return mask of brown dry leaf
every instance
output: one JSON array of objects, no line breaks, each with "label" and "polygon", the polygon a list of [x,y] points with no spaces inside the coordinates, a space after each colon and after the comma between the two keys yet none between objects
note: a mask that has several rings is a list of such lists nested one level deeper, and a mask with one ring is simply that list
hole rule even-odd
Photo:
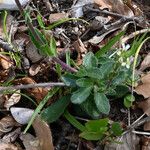
[{"label": "brown dry leaf", "polygon": [[49,19],[50,23],[54,23],[62,19],[67,19],[68,18],[68,14],[66,13],[52,13],[54,14],[50,14]]},{"label": "brown dry leaf", "polygon": [[2,142],[0,142],[0,150],[18,150],[20,149],[13,144]]},{"label": "brown dry leaf", "polygon": [[21,128],[17,128],[17,129],[3,136],[2,141],[6,143],[10,143],[15,142],[16,138],[17,139],[21,132]]},{"label": "brown dry leaf", "polygon": [[84,56],[87,52],[87,49],[85,47],[83,43],[79,38],[78,40],[73,43],[73,45],[75,49],[75,51],[76,49],[78,53],[77,64],[80,65],[82,64],[82,60],[83,54]]},{"label": "brown dry leaf", "polygon": [[38,53],[38,49],[36,48],[32,42],[29,42],[26,46],[26,52],[27,56],[31,62],[32,61],[34,63],[38,62],[39,61],[45,57],[43,56]]},{"label": "brown dry leaf", "polygon": [[[46,88],[36,87],[35,88],[29,89],[27,89],[27,91],[30,95],[34,97],[38,103],[47,95],[48,91]],[[20,79],[15,81],[17,84],[35,84],[36,83],[33,79],[28,77],[25,77]]]},{"label": "brown dry leaf", "polygon": [[4,106],[8,111],[10,107],[16,104],[20,101],[21,97],[20,90],[16,91],[14,94],[13,93],[9,99],[5,100]]},{"label": "brown dry leaf", "polygon": [[118,144],[114,142],[106,144],[104,150],[140,150],[140,146],[139,141],[140,143],[140,138],[135,134],[131,132],[130,132],[126,134],[121,137],[117,138],[115,141],[121,142],[121,145],[120,143]]},{"label": "brown dry leaf", "polygon": [[0,54],[0,65],[4,68],[2,69],[6,69],[6,70],[10,68],[11,67],[13,63],[8,56]]},{"label": "brown dry leaf", "polygon": [[148,115],[149,117],[150,115],[150,98],[148,99],[143,101],[139,103],[138,102],[138,107],[142,109],[144,113]]},{"label": "brown dry leaf", "polygon": [[137,86],[135,89],[135,92],[140,95],[142,95],[146,98],[149,98],[150,96],[150,74],[148,74],[146,75],[141,78],[142,84]]},{"label": "brown dry leaf", "polygon": [[52,138],[51,131],[49,126],[45,121],[41,120],[42,119],[38,116],[37,116],[32,125],[33,125],[33,127],[35,131],[35,132],[40,144],[41,150],[54,150],[54,148]]},{"label": "brown dry leaf", "polygon": [[30,68],[29,70],[29,74],[32,76],[35,76],[37,73],[38,75],[38,73],[41,69],[41,65],[37,64],[33,64]]},{"label": "brown dry leaf", "polygon": [[141,150],[150,150],[150,137],[148,137],[144,136],[142,139],[142,146]]},{"label": "brown dry leaf", "polygon": [[150,120],[148,123],[147,121],[144,125],[144,131],[150,131]]},{"label": "brown dry leaf", "polygon": [[40,147],[40,145],[39,140],[32,135],[28,133],[26,134],[22,134],[20,137],[20,138],[23,142],[23,144],[25,148],[25,150],[42,150]]},{"label": "brown dry leaf", "polygon": [[143,71],[148,68],[150,67],[150,52],[144,59],[141,64],[140,67],[139,71]]},{"label": "brown dry leaf", "polygon": [[3,118],[0,120],[0,136],[4,133],[10,132],[15,125],[16,125],[16,121],[10,116],[7,116]]},{"label": "brown dry leaf", "polygon": [[118,13],[124,15],[131,17],[134,16],[134,11],[133,13],[132,9],[129,8],[123,1],[124,0],[94,0],[95,3],[100,6],[101,9],[107,8],[111,10],[110,11]]}]

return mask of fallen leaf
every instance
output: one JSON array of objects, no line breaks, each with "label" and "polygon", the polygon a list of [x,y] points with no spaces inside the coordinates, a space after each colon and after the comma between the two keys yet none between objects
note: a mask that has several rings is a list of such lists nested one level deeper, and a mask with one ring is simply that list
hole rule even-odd
[{"label": "fallen leaf", "polygon": [[37,137],[40,143],[41,150],[54,150],[54,148],[52,138],[51,131],[49,126],[45,121],[41,120],[42,119],[38,116],[37,116],[34,121],[33,124],[32,124],[35,131]]},{"label": "fallen leaf", "polygon": [[[28,93],[29,94],[35,98],[38,103],[47,95],[48,91],[46,88],[36,87],[34,88],[28,89],[26,90]],[[20,84],[35,84],[36,83],[33,79],[28,77],[25,77],[17,80],[15,80],[15,83]]]},{"label": "fallen leaf", "polygon": [[8,56],[7,56],[0,54],[0,63],[4,70],[5,68],[6,70],[10,68],[11,67],[13,63]]},{"label": "fallen leaf", "polygon": [[11,97],[9,99],[5,100],[4,106],[8,111],[10,107],[16,104],[20,101],[21,97],[20,90],[16,91],[15,92],[15,93],[11,95]]},{"label": "fallen leaf", "polygon": [[20,138],[22,141],[25,148],[25,150],[43,150],[40,148],[40,144],[38,139],[32,135],[28,133],[24,134],[23,133],[20,137]]},{"label": "fallen leaf", "polygon": [[150,96],[150,74],[146,74],[148,75],[143,76],[141,79],[142,84],[138,85],[135,89],[135,92],[140,95],[143,95],[145,99],[146,98],[149,98]]},{"label": "fallen leaf", "polygon": [[0,150],[19,150],[19,148],[18,148],[13,144],[2,142],[0,142]]},{"label": "fallen leaf", "polygon": [[148,123],[147,121],[144,125],[144,131],[150,131],[150,120]]},{"label": "fallen leaf", "polygon": [[11,116],[7,116],[3,118],[0,120],[0,136],[4,134],[2,133],[7,133],[11,131],[14,126],[16,125],[16,122]]},{"label": "fallen leaf", "polygon": [[150,150],[150,137],[145,136],[141,138],[143,139],[141,140],[142,142],[142,146],[141,150]]},{"label": "fallen leaf", "polygon": [[82,64],[82,60],[83,54],[84,56],[87,52],[87,49],[85,47],[83,43],[79,38],[78,40],[73,43],[73,45],[75,49],[78,53],[77,64],[80,65]]},{"label": "fallen leaf", "polygon": [[142,109],[144,113],[148,115],[149,117],[150,115],[150,98],[148,99],[138,103],[138,107]]},{"label": "fallen leaf", "polygon": [[67,19],[68,18],[68,14],[66,13],[52,13],[51,15],[50,13],[49,19],[50,23],[54,23],[62,19]]},{"label": "fallen leaf", "polygon": [[35,76],[37,74],[39,74],[37,73],[41,70],[41,66],[37,64],[33,64],[30,68],[29,70],[29,74],[32,76]]},{"label": "fallen leaf", "polygon": [[110,145],[110,143],[105,145],[105,146],[104,150],[140,150],[140,143],[139,145],[140,139],[136,134],[130,132],[126,134],[121,137],[118,138],[114,141],[122,142],[118,144],[116,142],[112,142]]},{"label": "fallen leaf", "polygon": [[43,56],[38,53],[38,49],[35,47],[33,43],[29,41],[27,45],[26,46],[26,52],[27,56],[31,62],[32,61],[34,63],[38,62],[39,61],[45,57]]},{"label": "fallen leaf", "polygon": [[3,136],[2,141],[6,143],[10,143],[15,142],[16,138],[17,139],[21,132],[21,128],[17,128],[17,129]]},{"label": "fallen leaf", "polygon": [[150,67],[150,52],[144,59],[141,64],[140,67],[139,71],[143,71],[148,68]]},{"label": "fallen leaf", "polygon": [[94,0],[95,3],[100,6],[101,10],[102,9],[106,8],[113,12],[115,12],[119,14],[125,15],[131,17],[135,16],[134,15],[133,11],[122,1],[124,0]]}]

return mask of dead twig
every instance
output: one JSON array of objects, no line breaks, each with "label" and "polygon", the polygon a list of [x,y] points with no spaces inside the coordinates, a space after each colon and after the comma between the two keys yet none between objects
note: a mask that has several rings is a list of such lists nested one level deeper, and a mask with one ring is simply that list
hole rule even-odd
[{"label": "dead twig", "polygon": [[6,90],[13,90],[26,89],[40,87],[57,87],[55,86],[59,87],[62,86],[60,87],[65,86],[67,86],[62,82],[49,82],[47,83],[40,83],[34,84],[20,85],[12,86],[4,87],[0,87],[0,92],[2,92]]},{"label": "dead twig", "polygon": [[137,17],[130,17],[116,13],[111,12],[106,10],[97,9],[93,9],[93,8],[87,6],[86,8],[91,11],[101,13],[106,14],[110,16],[117,17],[124,19],[126,21],[134,21],[138,22],[141,20]]}]

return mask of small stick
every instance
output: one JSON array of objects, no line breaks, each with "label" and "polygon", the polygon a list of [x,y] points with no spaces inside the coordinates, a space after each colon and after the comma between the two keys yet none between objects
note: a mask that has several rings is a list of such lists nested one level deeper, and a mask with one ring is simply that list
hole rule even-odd
[{"label": "small stick", "polygon": [[135,20],[133,21],[139,22],[139,18],[137,17],[130,17],[123,15],[111,12],[106,10],[94,9],[87,6],[86,8],[94,12],[96,12],[106,14],[110,16],[112,16],[122,18],[125,20],[131,21]]},{"label": "small stick", "polygon": [[46,83],[39,83],[35,84],[37,83],[34,84],[20,85],[13,86],[3,87],[4,86],[0,87],[0,92],[2,92],[6,90],[13,90],[26,89],[40,87],[54,87],[59,86],[57,87],[63,86],[67,86],[62,82],[50,82]]}]

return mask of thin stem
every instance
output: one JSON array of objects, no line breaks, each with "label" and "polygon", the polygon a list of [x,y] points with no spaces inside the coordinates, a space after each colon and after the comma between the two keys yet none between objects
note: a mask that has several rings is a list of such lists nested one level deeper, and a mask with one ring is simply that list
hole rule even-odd
[{"label": "thin stem", "polygon": [[55,86],[59,87],[62,86],[66,86],[64,83],[60,82],[55,82],[57,83],[53,82],[48,82],[50,83],[40,83],[34,84],[20,85],[12,86],[4,87],[0,87],[0,92],[7,90],[13,90],[26,89],[40,87],[57,87]]}]

